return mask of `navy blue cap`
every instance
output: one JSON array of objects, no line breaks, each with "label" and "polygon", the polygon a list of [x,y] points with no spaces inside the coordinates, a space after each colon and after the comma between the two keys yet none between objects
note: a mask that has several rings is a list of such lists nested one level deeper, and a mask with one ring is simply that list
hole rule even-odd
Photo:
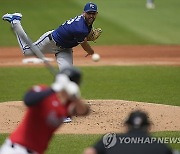
[{"label": "navy blue cap", "polygon": [[86,4],[84,8],[84,12],[92,12],[90,11],[94,12],[97,12],[97,5],[91,2],[90,2]]}]

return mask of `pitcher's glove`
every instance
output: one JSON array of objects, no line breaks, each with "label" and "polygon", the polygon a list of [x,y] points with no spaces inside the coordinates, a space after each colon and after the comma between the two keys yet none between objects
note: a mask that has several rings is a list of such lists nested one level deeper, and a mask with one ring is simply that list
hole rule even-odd
[{"label": "pitcher's glove", "polygon": [[87,41],[94,41],[101,35],[102,31],[102,29],[100,28],[92,28],[91,32],[89,33],[87,37]]}]

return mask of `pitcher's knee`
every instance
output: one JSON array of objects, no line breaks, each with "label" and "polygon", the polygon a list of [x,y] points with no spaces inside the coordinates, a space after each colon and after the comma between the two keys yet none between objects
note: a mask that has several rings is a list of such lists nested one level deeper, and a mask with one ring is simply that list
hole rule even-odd
[{"label": "pitcher's knee", "polygon": [[74,65],[70,62],[65,61],[63,62],[58,62],[58,65],[59,69],[67,68],[68,67],[72,67]]},{"label": "pitcher's knee", "polygon": [[30,50],[31,51],[27,51],[23,50],[23,55],[26,56],[33,56],[34,55],[32,51]]}]

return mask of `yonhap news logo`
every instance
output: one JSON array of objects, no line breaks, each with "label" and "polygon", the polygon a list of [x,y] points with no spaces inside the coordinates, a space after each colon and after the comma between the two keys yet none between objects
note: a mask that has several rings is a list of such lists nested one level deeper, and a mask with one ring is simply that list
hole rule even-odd
[{"label": "yonhap news logo", "polygon": [[124,137],[117,135],[114,133],[108,133],[103,136],[103,141],[104,147],[108,149],[108,148],[112,148],[113,147],[117,144],[154,144],[152,143],[161,144],[180,144],[180,137]]},{"label": "yonhap news logo", "polygon": [[151,144],[155,143],[160,144],[180,144],[180,137],[118,137],[118,142],[121,144]]},{"label": "yonhap news logo", "polygon": [[105,134],[103,137],[103,143],[105,148],[109,148],[113,147],[116,143],[117,142],[117,138],[115,133],[107,133],[109,134]]}]

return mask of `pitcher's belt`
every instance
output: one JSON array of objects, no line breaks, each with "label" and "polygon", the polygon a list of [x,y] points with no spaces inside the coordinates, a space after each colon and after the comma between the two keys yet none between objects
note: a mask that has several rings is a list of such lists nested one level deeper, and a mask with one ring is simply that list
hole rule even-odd
[{"label": "pitcher's belt", "polygon": [[48,36],[50,41],[54,41],[57,47],[61,48],[62,49],[63,49],[62,46],[57,43],[53,40],[52,34],[51,32]]}]

